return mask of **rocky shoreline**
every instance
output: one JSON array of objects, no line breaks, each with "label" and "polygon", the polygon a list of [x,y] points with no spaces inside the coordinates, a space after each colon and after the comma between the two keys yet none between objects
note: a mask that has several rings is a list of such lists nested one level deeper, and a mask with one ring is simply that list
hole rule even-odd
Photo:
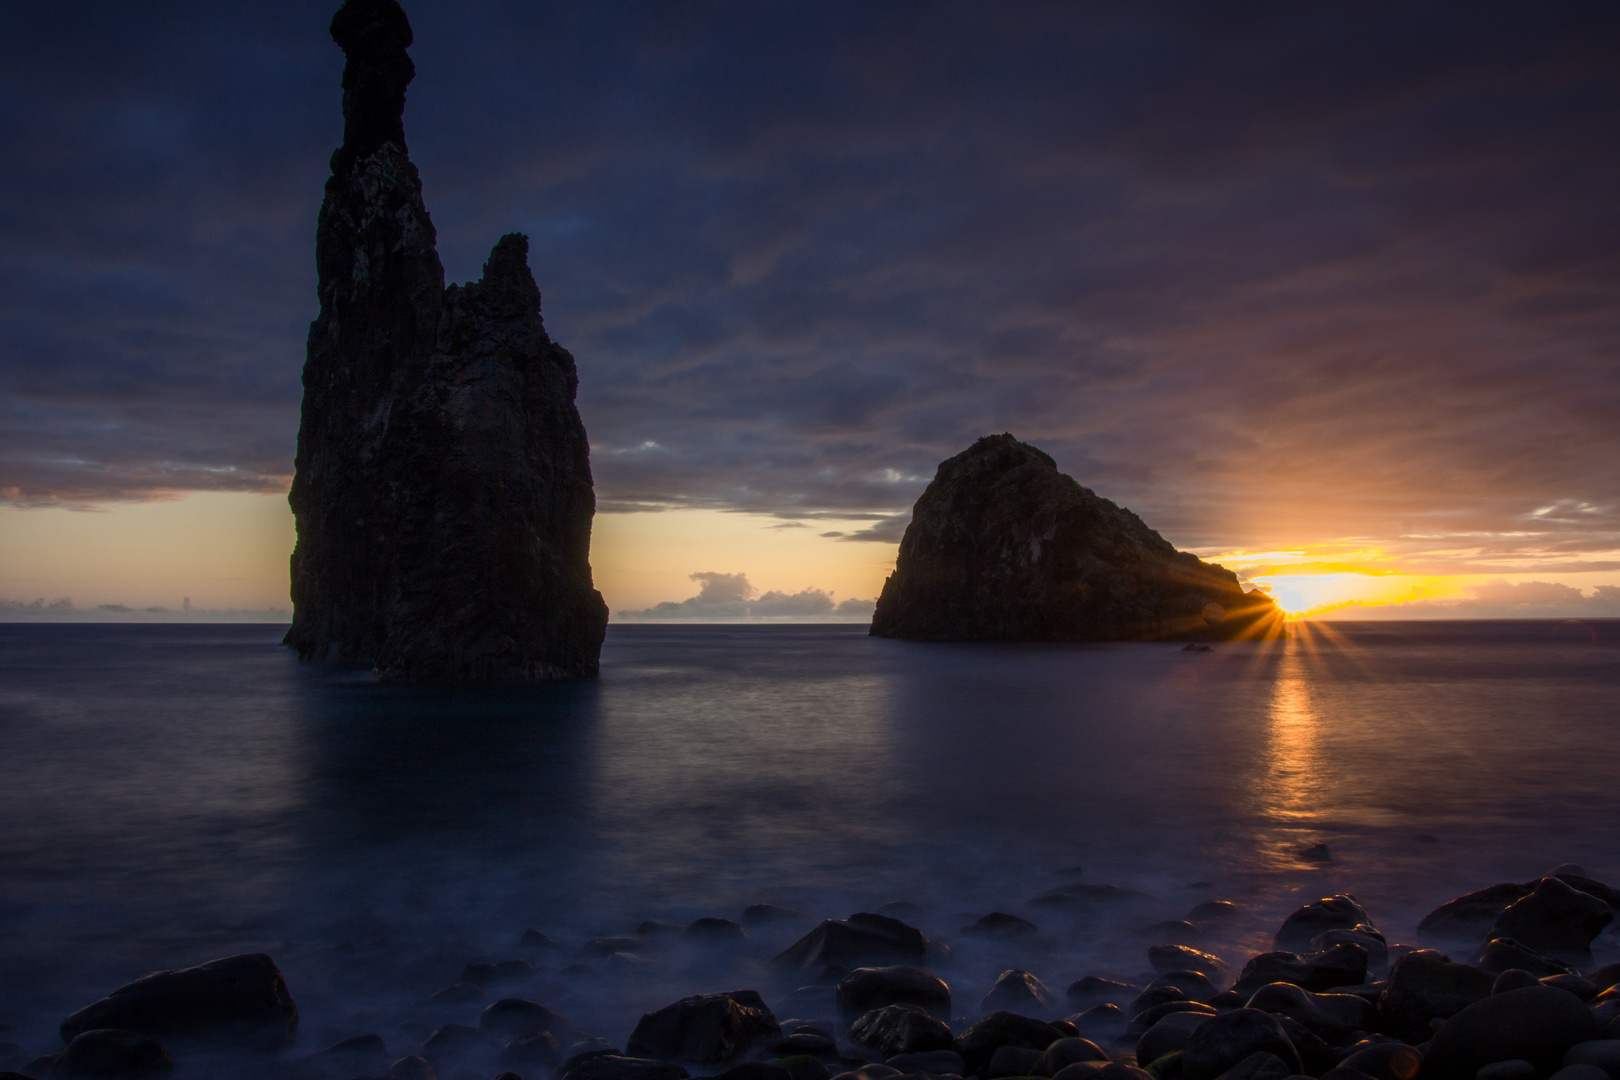
[{"label": "rocky shoreline", "polygon": [[[953,950],[1026,957],[1041,928],[1021,916],[995,910],[965,926],[947,943],[908,923],[908,903],[820,922],[759,968],[762,988],[690,995],[648,1012],[617,1041],[515,992],[545,967],[584,978],[599,964],[634,970],[661,939],[698,952],[730,950],[807,917],[766,903],[749,906],[737,920],[707,916],[682,927],[647,922],[625,936],[592,938],[571,956],[540,931],[527,930],[515,944],[529,958],[467,965],[460,979],[419,1003],[415,1025],[397,1025],[391,1038],[361,1030],[314,1053],[296,1046],[300,1013],[280,969],[268,954],[246,954],[145,976],[70,1014],[60,1024],[61,1045],[43,1052],[0,1041],[0,1080],[192,1076],[325,1080],[389,1077],[395,1080],[681,1080],[696,1075],[742,1080],[859,1080],[1040,1077],[1060,1080],[1620,1080],[1620,962],[1600,963],[1591,946],[1620,910],[1620,892],[1567,864],[1532,882],[1495,884],[1444,903],[1417,924],[1421,946],[1389,941],[1354,896],[1338,894],[1300,906],[1271,935],[1273,948],[1237,962],[1212,952],[1251,916],[1238,904],[1213,898],[1142,930],[1144,969],[1084,974],[1059,993],[1024,968],[1006,967],[980,1001],[966,1001],[938,971],[951,972]],[[1113,885],[1070,881],[1032,899],[1029,906],[1070,920],[1141,895]]]}]

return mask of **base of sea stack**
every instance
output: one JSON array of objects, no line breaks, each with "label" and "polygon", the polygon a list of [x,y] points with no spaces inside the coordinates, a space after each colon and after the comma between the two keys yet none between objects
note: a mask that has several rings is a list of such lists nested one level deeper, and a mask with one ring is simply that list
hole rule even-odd
[{"label": "base of sea stack", "polygon": [[1284,620],[1272,600],[1260,590],[1245,591],[1233,572],[1176,549],[1130,511],[1094,494],[1060,471],[1046,453],[1004,434],[981,438],[971,448],[944,462],[918,501],[900,547],[896,569],[883,586],[870,631],[874,636],[924,641],[999,642],[1203,641],[1285,637]]}]

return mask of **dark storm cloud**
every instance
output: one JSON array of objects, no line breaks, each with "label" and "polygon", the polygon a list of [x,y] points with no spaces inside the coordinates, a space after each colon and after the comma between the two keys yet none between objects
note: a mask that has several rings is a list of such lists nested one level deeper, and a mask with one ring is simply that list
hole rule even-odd
[{"label": "dark storm cloud", "polygon": [[[1062,4],[409,5],[418,43],[405,126],[452,279],[472,278],[501,231],[526,230],[551,332],[580,360],[581,400],[603,509],[697,505],[874,522],[843,538],[893,540],[936,464],[984,433],[1008,430],[1047,449],[1081,482],[1133,508],[1183,546],[1264,544],[1269,536],[1458,536],[1481,557],[1517,559],[1618,549],[1620,370],[1620,147],[1620,14],[1611,4]],[[0,37],[0,129],[8,168],[1,177],[0,484],[19,499],[95,500],[176,488],[274,486],[290,471],[304,327],[314,313],[312,236],[326,156],[338,138],[338,51],[324,37],[329,4],[290,4],[251,14],[209,6],[8,8]],[[1556,523],[1533,517],[1552,504],[1595,508]]]}]

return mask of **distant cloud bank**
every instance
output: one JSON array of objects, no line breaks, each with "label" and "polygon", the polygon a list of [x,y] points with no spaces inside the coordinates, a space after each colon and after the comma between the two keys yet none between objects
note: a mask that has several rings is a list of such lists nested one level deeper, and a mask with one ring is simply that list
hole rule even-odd
[{"label": "distant cloud bank", "polygon": [[161,606],[132,607],[119,603],[106,603],[80,608],[68,597],[27,601],[0,597],[0,622],[175,622],[198,623],[234,622],[249,623],[289,623],[292,615],[290,607],[206,609],[186,605],[176,610]]},{"label": "distant cloud bank", "polygon": [[722,621],[751,621],[865,622],[870,620],[876,599],[849,598],[840,602],[830,593],[817,588],[807,587],[795,593],[775,590],[759,595],[744,573],[696,572],[688,576],[700,585],[698,595],[679,601],[665,601],[646,609],[618,611],[615,617],[623,621],[672,620],[713,622]]},{"label": "distant cloud bank", "polygon": [[1352,601],[1312,614],[1315,619],[1518,619],[1567,618],[1620,618],[1620,585],[1595,586],[1589,596],[1577,588],[1559,583],[1535,581],[1514,583],[1500,579],[1469,587],[1467,597],[1375,604]]}]

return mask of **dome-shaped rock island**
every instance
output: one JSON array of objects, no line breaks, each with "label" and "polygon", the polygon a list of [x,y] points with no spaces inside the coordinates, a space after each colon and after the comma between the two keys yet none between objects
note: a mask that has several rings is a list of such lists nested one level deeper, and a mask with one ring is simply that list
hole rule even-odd
[{"label": "dome-shaped rock island", "polygon": [[943,463],[917,503],[901,543],[896,568],[883,587],[869,632],[874,636],[927,641],[1121,641],[1229,639],[1284,636],[1283,620],[1271,599],[1260,590],[1245,591],[1233,572],[1178,550],[1133,513],[1097,495],[1059,471],[1051,456],[1006,434],[980,438],[973,446]]}]

